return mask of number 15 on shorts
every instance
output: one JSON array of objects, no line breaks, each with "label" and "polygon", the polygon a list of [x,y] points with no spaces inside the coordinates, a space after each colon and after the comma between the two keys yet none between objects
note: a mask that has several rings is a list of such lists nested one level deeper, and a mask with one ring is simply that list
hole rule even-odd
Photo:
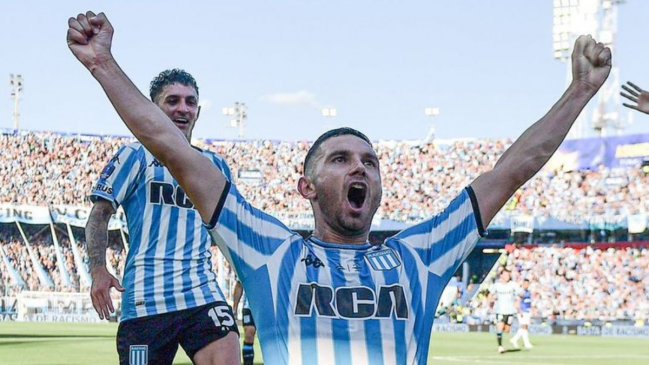
[{"label": "number 15 on shorts", "polygon": [[229,306],[222,305],[211,308],[208,312],[209,317],[213,320],[215,326],[220,327],[224,326],[227,327],[233,326],[235,323],[234,319],[230,313]]}]

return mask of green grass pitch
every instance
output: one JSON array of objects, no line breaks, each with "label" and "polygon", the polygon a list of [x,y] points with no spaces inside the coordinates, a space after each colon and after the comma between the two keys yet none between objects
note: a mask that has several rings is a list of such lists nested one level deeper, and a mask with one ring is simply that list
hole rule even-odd
[{"label": "green grass pitch", "polygon": [[[443,365],[491,364],[506,365],[523,364],[546,365],[602,365],[606,364],[641,365],[649,364],[649,339],[563,336],[547,336],[531,337],[535,347],[532,351],[510,351],[502,355],[497,353],[495,336],[483,333],[457,334],[435,333],[433,339],[428,363]],[[49,365],[102,364],[117,364],[117,356],[115,348],[115,335],[117,328],[115,324],[55,324],[0,322],[0,365],[28,365],[45,364]],[[192,364],[180,349],[174,364]],[[261,364],[261,352],[257,346],[255,359]],[[508,336],[504,342],[508,344]]]}]

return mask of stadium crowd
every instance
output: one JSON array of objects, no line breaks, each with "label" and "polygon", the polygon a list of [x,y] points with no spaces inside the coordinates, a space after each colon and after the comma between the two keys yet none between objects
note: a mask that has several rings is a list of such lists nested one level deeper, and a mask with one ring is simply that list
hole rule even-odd
[{"label": "stadium crowd", "polygon": [[[67,136],[53,133],[29,133],[18,135],[3,134],[0,138],[0,147],[3,151],[3,157],[0,161],[0,203],[44,205],[53,204],[88,205],[87,196],[103,167],[121,145],[131,142],[130,138],[110,137]],[[384,191],[383,199],[378,214],[381,218],[406,223],[417,222],[442,209],[465,186],[481,173],[491,167],[511,142],[504,140],[466,140],[442,144],[422,144],[406,141],[377,143],[376,149],[381,161]],[[515,194],[504,209],[509,212],[556,218],[567,222],[582,223],[605,217],[610,221],[620,220],[627,215],[649,211],[649,200],[637,200],[636,196],[645,196],[649,191],[649,176],[639,169],[610,170],[603,167],[596,171],[581,171],[567,172],[547,170],[539,174]],[[239,181],[243,194],[257,207],[274,214],[286,216],[287,210],[297,217],[308,215],[310,211],[307,201],[298,196],[296,187],[308,143],[298,142],[256,141],[233,142],[198,140],[197,146],[215,151],[225,157]]]},{"label": "stadium crowd", "polygon": [[649,248],[618,248],[598,249],[591,246],[577,249],[569,247],[549,246],[539,246],[531,248],[516,248],[510,251],[498,264],[482,285],[479,292],[468,302],[457,300],[444,309],[452,321],[477,324],[491,322],[493,318],[493,304],[489,299],[490,288],[499,276],[499,272],[506,269],[511,271],[513,281],[521,286],[524,279],[529,279],[532,296],[532,305],[531,316],[537,321],[549,323],[579,321],[597,322],[601,323],[632,320],[637,324],[645,324],[649,315]]},{"label": "stadium crowd", "polygon": [[[520,248],[510,252],[506,265],[514,267],[514,280],[531,279],[533,296],[533,316],[540,318],[611,320],[629,318],[644,320],[649,310],[649,251],[645,249],[610,249],[605,251],[589,248],[580,250],[556,247],[539,247],[534,249]],[[0,148],[4,151],[0,163],[0,203],[40,205],[61,204],[89,206],[87,196],[103,167],[120,146],[134,141],[128,138],[112,137],[67,136],[53,133],[0,134]],[[439,211],[465,186],[494,163],[511,142],[504,140],[464,140],[441,144],[422,144],[406,141],[377,143],[376,149],[381,162],[384,192],[378,214],[381,218],[406,223],[416,222]],[[596,171],[544,171],[519,190],[505,207],[507,212],[540,215],[578,223],[604,217],[615,220],[628,215],[649,211],[649,199],[636,199],[649,193],[649,177],[640,169],[612,170],[601,168]],[[196,146],[214,151],[225,157],[244,195],[255,205],[266,211],[288,218],[286,212],[297,218],[310,215],[309,203],[298,195],[296,188],[303,160],[309,145],[303,142],[251,141],[197,141]],[[42,235],[30,238],[31,254],[19,235],[5,236],[0,233],[2,253],[23,279],[26,290],[86,291],[87,287],[80,278],[82,269],[77,266],[69,239],[59,236],[64,269],[70,274],[71,284],[67,286],[62,280],[52,239]],[[490,304],[483,293],[477,293],[471,307],[451,310],[462,318],[484,319],[490,314]],[[235,281],[232,269],[215,249],[212,256],[219,283],[228,296]],[[120,278],[126,257],[120,243],[114,240],[106,253],[110,271]],[[11,294],[11,276],[4,264],[0,264],[0,291]],[[85,267],[88,261],[83,240],[77,242]],[[41,266],[51,282],[38,275],[34,263]]]}]

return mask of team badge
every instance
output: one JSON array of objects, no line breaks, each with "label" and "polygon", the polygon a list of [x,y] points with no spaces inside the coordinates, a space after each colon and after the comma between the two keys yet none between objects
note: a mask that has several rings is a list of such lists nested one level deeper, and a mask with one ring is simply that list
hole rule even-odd
[{"label": "team badge", "polygon": [[112,164],[108,164],[104,169],[101,174],[100,179],[106,179],[110,177],[115,170],[115,166]]},{"label": "team badge", "polygon": [[148,345],[131,345],[129,349],[130,349],[129,354],[129,365],[148,365]]},{"label": "team badge", "polygon": [[368,253],[364,256],[373,269],[379,271],[384,271],[393,269],[401,265],[401,262],[397,254],[391,249],[383,249],[385,250],[376,251]]}]

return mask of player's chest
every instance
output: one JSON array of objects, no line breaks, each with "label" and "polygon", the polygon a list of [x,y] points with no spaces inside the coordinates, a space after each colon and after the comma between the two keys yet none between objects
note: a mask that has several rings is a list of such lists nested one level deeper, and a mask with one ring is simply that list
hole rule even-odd
[{"label": "player's chest", "polygon": [[394,317],[404,320],[408,318],[410,297],[400,258],[396,252],[390,249],[380,251],[366,252],[342,252],[332,253],[325,250],[304,250],[293,277],[294,282],[289,297],[292,301],[293,313],[299,317],[314,317],[352,319],[377,319]]},{"label": "player's chest", "polygon": [[172,207],[191,209],[195,207],[185,192],[182,188],[169,172],[161,163],[154,159],[151,159],[147,161],[147,167],[142,171],[140,189],[148,204],[157,206],[174,208]]}]

